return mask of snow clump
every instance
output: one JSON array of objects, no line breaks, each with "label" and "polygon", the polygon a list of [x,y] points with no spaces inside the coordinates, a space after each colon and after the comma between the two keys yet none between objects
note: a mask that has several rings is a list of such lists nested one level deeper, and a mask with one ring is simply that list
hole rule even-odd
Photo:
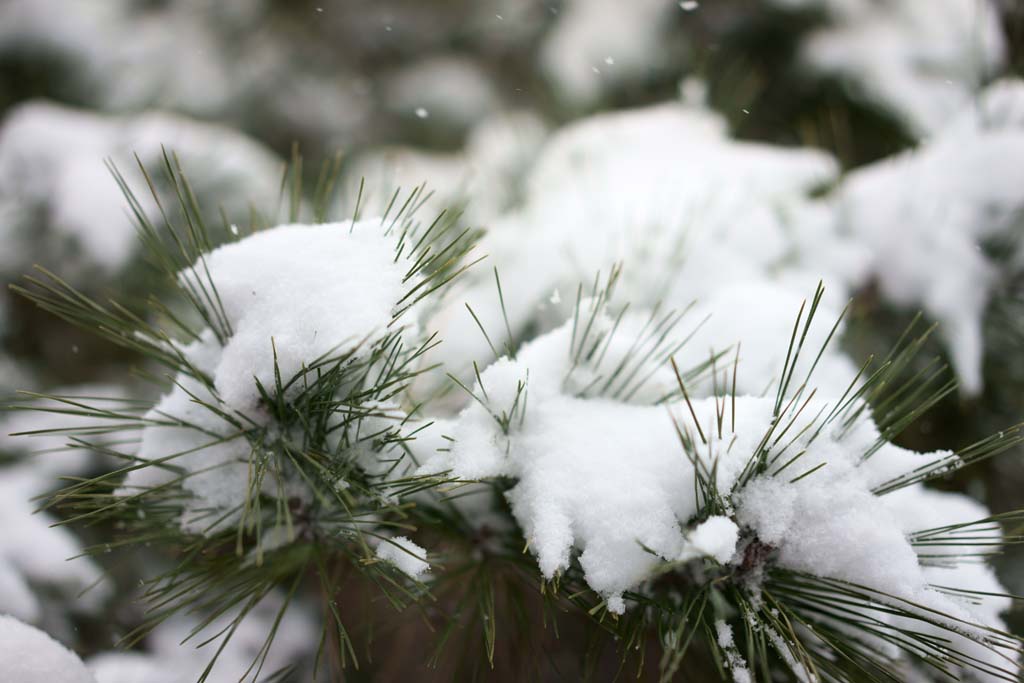
[{"label": "snow clump", "polygon": [[94,678],[78,656],[44,632],[9,616],[0,614],[0,668],[6,680],[27,683],[97,683]]},{"label": "snow clump", "polygon": [[429,571],[430,565],[425,559],[427,554],[425,549],[403,536],[382,540],[377,547],[376,556],[381,560],[389,563],[412,578],[419,579]]},{"label": "snow clump", "polygon": [[[957,468],[961,463],[952,452],[914,453],[886,442],[865,411],[851,419],[827,419],[841,394],[810,395],[808,386],[801,399],[777,406],[774,391],[765,397],[736,396],[734,410],[716,397],[656,405],[624,401],[582,391],[630,353],[628,342],[612,343],[607,354],[588,364],[573,358],[573,321],[524,345],[514,358],[502,358],[483,371],[473,393],[483,398],[468,405],[449,428],[455,443],[426,464],[423,471],[448,472],[465,480],[507,476],[517,481],[506,497],[545,579],[567,571],[577,559],[587,584],[606,599],[609,611],[623,613],[628,591],[640,589],[660,563],[704,558],[745,574],[754,582],[772,567],[850,582],[944,615],[950,626],[964,630],[963,623],[1002,629],[998,613],[1007,607],[1006,599],[989,595],[970,602],[931,588],[971,574],[970,586],[999,584],[987,565],[960,565],[954,557],[942,567],[920,559],[910,539],[911,533],[986,517],[983,507],[957,494],[935,494],[908,480],[923,469]],[[695,493],[697,475],[710,480],[727,501],[724,514],[704,516],[704,505]],[[663,394],[665,373],[646,365],[656,388],[647,397]],[[969,638],[961,645],[979,657],[997,656]],[[749,470],[753,455],[762,453],[766,468]],[[692,441],[688,453],[680,443],[680,432]],[[944,496],[946,504],[935,506],[936,495]]]},{"label": "snow clump", "polygon": [[[377,219],[363,221],[316,225],[283,225],[217,248],[179,276],[184,287],[216,291],[216,317],[224,329],[219,336],[211,329],[178,350],[195,370],[194,375],[179,372],[175,387],[149,412],[137,459],[154,465],[130,471],[122,490],[128,494],[182,477],[181,484],[191,495],[182,524],[193,531],[208,532],[234,520],[247,497],[250,460],[266,456],[276,443],[302,436],[285,433],[276,427],[259,387],[276,396],[279,381],[284,400],[302,392],[303,377],[344,354],[354,364],[391,332],[415,337],[415,309],[407,326],[390,328],[416,278],[406,281],[407,263],[395,256],[400,237],[386,233]],[[289,496],[308,496],[298,476],[285,487]],[[388,406],[368,407],[369,413],[386,414]]]}]

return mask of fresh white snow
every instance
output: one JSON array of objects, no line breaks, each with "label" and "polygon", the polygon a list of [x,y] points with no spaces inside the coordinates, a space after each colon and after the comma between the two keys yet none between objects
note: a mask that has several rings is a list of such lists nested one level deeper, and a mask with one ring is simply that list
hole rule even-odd
[{"label": "fresh white snow", "polygon": [[[110,158],[127,179],[152,220],[157,221],[159,212],[136,165],[135,153],[155,179],[162,179],[163,149],[178,155],[184,170],[202,198],[217,198],[207,209],[212,211],[222,204],[228,215],[248,216],[250,203],[265,212],[278,193],[282,164],[269,150],[240,133],[224,127],[155,111],[129,116],[105,116],[44,101],[28,101],[10,109],[0,127],[0,204],[6,213],[0,228],[9,245],[8,254],[0,260],[0,265],[15,277],[28,269],[36,259],[54,267],[54,255],[65,255],[60,264],[61,275],[73,280],[94,271],[116,275],[137,252],[138,240],[126,200],[103,160]],[[40,212],[45,216],[46,231],[40,234],[38,221]],[[162,199],[166,206],[174,206],[175,198],[167,192]]]},{"label": "fresh white snow", "polygon": [[[258,456],[258,448],[242,432],[247,429],[273,427],[257,385],[274,395],[278,375],[286,394],[294,395],[304,384],[291,380],[317,364],[348,353],[358,358],[383,336],[399,327],[391,324],[399,302],[416,281],[403,282],[408,263],[395,257],[398,236],[386,234],[378,218],[357,222],[316,225],[288,225],[266,230],[214,250],[195,266],[181,273],[183,283],[215,290],[231,333],[222,346],[210,329],[182,350],[192,365],[212,379],[212,388],[184,374],[146,417],[154,423],[143,431],[137,458],[185,471],[181,483],[194,497],[183,523],[194,531],[206,531],[234,520],[249,493],[249,458]],[[133,494],[182,476],[164,467],[143,467],[129,473],[122,491]],[[415,332],[415,310],[399,322]],[[198,401],[208,403],[233,419],[227,419]],[[234,513],[224,520],[209,510]]]},{"label": "fresh white snow", "polygon": [[828,17],[827,25],[812,32],[802,45],[801,60],[806,67],[821,74],[836,76],[847,85],[855,96],[892,114],[915,136],[927,139],[962,109],[970,106],[977,89],[1004,64],[1006,49],[997,3],[990,0],[889,0],[881,3],[870,0],[771,0],[776,5],[790,7],[811,7],[824,10]]},{"label": "fresh white snow", "polygon": [[0,668],[5,680],[20,683],[97,683],[94,678],[77,655],[42,631],[19,621],[13,617],[0,614]]},{"label": "fresh white snow", "polygon": [[389,563],[412,578],[419,579],[429,571],[430,565],[425,559],[427,555],[426,550],[404,536],[400,536],[390,539],[382,540],[377,547],[376,556],[381,560]]},{"label": "fresh white snow", "polygon": [[[873,261],[872,276],[877,279],[882,297],[898,307],[920,308],[941,325],[939,331],[947,342],[964,393],[975,396],[982,388],[983,320],[987,304],[1006,274],[1021,266],[1024,246],[1012,242],[1020,232],[1024,200],[1017,172],[1024,162],[1024,80],[1008,79],[989,86],[974,104],[966,107],[918,148],[854,170],[836,191],[838,221],[869,249]],[[1016,256],[1001,264],[985,253],[985,242],[1007,240]]]},{"label": "fresh white snow", "polygon": [[[453,422],[453,446],[427,463],[423,472],[447,471],[461,478],[511,477],[517,482],[506,497],[544,576],[551,579],[577,559],[589,586],[606,598],[609,611],[625,611],[624,592],[639,589],[661,562],[709,557],[722,564],[743,564],[745,544],[753,538],[771,548],[772,560],[778,567],[858,584],[928,608],[955,620],[999,628],[1006,599],[980,597],[975,605],[929,587],[939,574],[946,580],[969,577],[973,584],[993,586],[995,577],[983,566],[944,569],[923,565],[907,535],[912,532],[987,516],[983,508],[960,494],[938,494],[915,485],[882,497],[872,491],[897,477],[950,457],[948,452],[917,454],[887,443],[865,458],[880,436],[870,417],[863,415],[846,428],[840,419],[818,428],[840,395],[826,392],[784,408],[778,428],[773,429],[774,386],[768,397],[740,396],[724,403],[712,397],[692,401],[702,439],[687,404],[641,405],[579,392],[616,363],[615,350],[599,361],[573,369],[571,322],[522,346],[515,359],[501,359],[483,371],[474,392],[483,400],[471,402]],[[728,502],[727,514],[700,519],[701,503],[695,495],[695,466],[708,473]],[[767,470],[744,483],[740,477],[760,444],[767,444]],[[960,646],[991,662],[995,655],[965,637]],[[682,448],[673,422],[693,439],[694,451],[689,457]],[[665,380],[655,371],[654,383]]]}]

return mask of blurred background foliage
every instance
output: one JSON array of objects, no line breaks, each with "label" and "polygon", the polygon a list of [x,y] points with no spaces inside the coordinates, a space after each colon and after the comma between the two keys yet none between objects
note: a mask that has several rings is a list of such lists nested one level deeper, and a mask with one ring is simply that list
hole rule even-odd
[{"label": "blurred background foliage", "polygon": [[[897,115],[863,98],[840,79],[810,75],[797,58],[802,40],[829,21],[824,3],[772,3],[755,0],[709,0],[661,4],[651,43],[635,62],[616,54],[622,39],[610,14],[588,29],[594,46],[556,47],[571,14],[587,3],[547,0],[57,0],[1,0],[0,5],[0,119],[6,125],[25,103],[42,99],[105,117],[130,117],[158,109],[246,134],[276,160],[278,173],[298,146],[308,187],[315,186],[322,164],[341,152],[346,170],[364,152],[406,144],[439,155],[462,151],[480,121],[508,112],[526,113],[548,130],[591,113],[676,99],[697,76],[710,106],[725,116],[737,138],[824,148],[848,170],[913,147],[917,138]],[[986,312],[985,392],[968,400],[954,393],[900,436],[900,444],[922,450],[962,446],[1022,419],[1024,405],[1024,277],[1011,275],[1001,283]],[[20,297],[0,295],[0,387],[6,392],[96,383],[135,385],[130,373],[140,359],[60,322]],[[34,172],[21,156],[0,177],[0,235],[6,235],[0,272],[11,283],[36,261],[62,274],[76,247],[53,238],[53,205],[41,199],[28,214],[1,202],[13,177]],[[856,361],[891,347],[915,312],[891,307],[870,285],[857,295],[844,344]],[[1019,449],[942,483],[984,500],[995,513],[1024,507],[1024,453]],[[353,680],[406,680],[425,645],[424,626],[411,616],[390,614],[394,624],[378,635],[378,655]],[[95,297],[126,296],[134,310],[145,311],[145,294],[160,286],[147,263],[131,258],[105,268],[83,259],[74,283]],[[118,592],[107,613],[73,616],[73,641],[84,654],[105,650],[139,615],[127,592]],[[1007,47],[1002,74],[1024,74],[1024,3],[1005,0],[998,6]],[[551,662],[535,663],[546,679],[577,678],[575,654],[587,648],[571,625],[562,633]],[[1024,594],[1024,551],[1017,546],[998,560],[1002,580],[1011,593]],[[233,182],[193,180],[216,207],[225,194],[254,188],[236,179],[254,168],[226,170]],[[115,154],[123,165],[129,142],[88,148],[94,162],[89,182],[112,184],[101,157]],[[257,186],[264,196],[248,196],[225,224],[259,219],[244,203],[273,207],[276,178]],[[130,561],[106,565],[121,586],[131,586],[138,576]],[[596,80],[555,66],[581,58]],[[13,129],[0,136],[0,148],[22,144],[31,156],[35,140],[12,140]],[[80,528],[86,543],[106,538],[110,529]],[[24,451],[6,440],[2,457],[14,462]],[[1024,635],[1024,614],[1010,614],[1012,627]],[[557,49],[585,51],[582,57],[550,57]],[[179,147],[190,173],[202,164]],[[936,341],[921,358],[947,353]],[[518,643],[510,639],[502,644],[515,659]],[[617,657],[602,663],[613,674]],[[57,148],[56,157],[82,152]],[[409,662],[394,661],[395,646]],[[372,603],[359,609],[388,611]],[[150,562],[138,548],[139,565]],[[204,140],[187,142],[202,151]]]}]

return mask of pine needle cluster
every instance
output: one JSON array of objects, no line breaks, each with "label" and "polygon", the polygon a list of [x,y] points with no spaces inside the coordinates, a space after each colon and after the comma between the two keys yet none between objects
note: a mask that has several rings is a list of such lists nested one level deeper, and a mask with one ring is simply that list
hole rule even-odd
[{"label": "pine needle cluster", "polygon": [[[409,346],[406,319],[415,304],[435,300],[473,264],[473,230],[462,227],[456,214],[421,222],[418,210],[430,195],[423,186],[392,195],[378,229],[397,238],[394,260],[407,266],[405,290],[388,329],[309,363],[291,377],[276,367],[272,384],[255,381],[263,416],[248,415],[220,401],[214,381],[182,349],[210,333],[223,345],[234,332],[206,263],[217,233],[241,240],[277,221],[254,213],[247,229],[207,225],[188,180],[173,154],[166,154],[158,176],[138,165],[162,215],[159,224],[148,217],[123,174],[111,168],[126,197],[151,261],[167,283],[169,295],[149,298],[144,312],[87,297],[55,274],[42,269],[14,291],[66,321],[139,356],[139,375],[163,391],[177,387],[224,427],[212,432],[206,424],[154,413],[151,403],[126,399],[118,407],[83,396],[49,396],[48,412],[92,421],[90,426],[64,430],[71,446],[114,457],[123,465],[99,476],[72,481],[45,504],[62,508],[65,524],[116,528],[117,536],[87,550],[99,554],[122,548],[157,547],[170,561],[143,582],[146,618],[123,639],[130,647],[175,613],[194,613],[200,619],[190,638],[211,645],[210,669],[238,626],[272,590],[286,595],[247,678],[285,681],[296,672],[261,670],[284,614],[297,600],[315,603],[324,618],[312,671],[321,680],[335,680],[340,671],[365,665],[367,642],[395,623],[372,608],[353,619],[339,606],[358,592],[389,605],[405,620],[415,613],[434,635],[422,662],[458,677],[484,677],[495,668],[525,676],[543,669],[543,653],[567,618],[588,633],[580,671],[594,673],[611,649],[623,676],[652,674],[666,682],[686,673],[715,671],[724,679],[868,682],[905,680],[905,663],[879,644],[891,647],[943,679],[974,669],[1000,680],[1017,681],[1020,639],[995,629],[955,623],[927,607],[868,586],[779,567],[776,548],[743,529],[738,546],[742,561],[725,564],[708,557],[663,563],[641,588],[624,596],[631,607],[620,616],[588,586],[577,560],[552,580],[543,579],[501,494],[512,484],[505,480],[463,481],[449,474],[418,474],[417,438],[430,427],[429,398],[413,398],[412,385],[422,374],[444,372],[429,364],[429,352],[442,341],[428,332]],[[604,368],[574,392],[580,398],[633,402],[656,368],[672,367],[677,385],[651,402],[688,407],[673,414],[680,452],[697,474],[692,495],[698,511],[687,527],[735,513],[735,499],[753,479],[769,477],[792,482],[815,476],[818,467],[796,475],[800,459],[818,436],[873,419],[880,439],[859,456],[865,461],[955,388],[940,362],[912,363],[930,334],[915,323],[885,359],[868,359],[837,403],[812,415],[813,370],[824,351],[804,348],[823,290],[798,314],[773,397],[773,419],[731,490],[718,489],[712,444],[727,443],[736,426],[736,377],[740,348],[720,349],[696,367],[679,368],[673,358],[688,338],[678,332],[684,312],[654,310],[617,364],[603,362],[628,307],[617,308],[610,331],[593,322],[610,311],[618,268],[577,291],[565,385],[573,385],[581,368]],[[178,466],[186,450],[152,462],[133,454],[144,430],[159,427],[193,430],[200,451],[237,438],[248,442],[248,481],[244,502],[233,508],[200,511],[200,526],[179,524],[191,497],[184,484],[198,472]],[[958,548],[982,546],[997,530],[1024,522],[1024,510],[962,524],[919,530],[910,537],[922,565],[979,561]],[[1018,425],[877,486],[872,493],[882,497],[996,455],[1024,441]],[[309,201],[304,199],[301,158],[296,155],[282,179],[280,197],[289,221],[327,222],[338,168],[336,159],[321,168]],[[430,574],[420,580],[381,560],[375,548],[412,529],[434,542]],[[505,436],[522,427],[530,400],[530,376],[524,376],[509,406],[492,403],[475,363],[476,387],[450,379],[489,411]],[[710,377],[716,414],[710,423],[698,420],[686,385]],[[515,358],[519,346],[506,320],[500,334],[479,327],[495,357]],[[460,500],[479,495],[497,521],[482,525],[469,519]],[[161,470],[160,483],[125,489],[124,477],[144,468]],[[965,638],[998,655],[996,666],[958,645]],[[155,189],[161,182],[173,188],[178,206],[164,208]],[[937,585],[938,589],[970,600],[969,589]],[[805,374],[796,371],[807,353],[818,353]],[[360,187],[352,220],[359,220],[364,188]],[[508,297],[494,271],[500,307]],[[991,548],[1022,538],[1013,531]],[[382,467],[365,467],[367,452]],[[229,614],[227,628],[210,627]]]}]

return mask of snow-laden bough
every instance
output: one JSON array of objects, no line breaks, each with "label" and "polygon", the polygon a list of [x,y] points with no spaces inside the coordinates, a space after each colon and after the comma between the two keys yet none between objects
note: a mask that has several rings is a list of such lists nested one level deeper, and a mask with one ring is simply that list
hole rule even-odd
[{"label": "snow-laden bough", "polygon": [[[781,370],[776,392],[760,396],[728,395],[731,378],[725,375],[708,398],[690,400],[684,384],[708,369],[673,373],[658,354],[646,353],[640,338],[592,303],[563,326],[524,345],[514,357],[503,358],[481,372],[470,403],[453,423],[451,447],[428,462],[423,471],[446,472],[463,479],[512,478],[507,500],[545,579],[553,582],[577,569],[613,615],[626,613],[630,602],[650,606],[668,574],[685,586],[684,594],[703,595],[722,583],[737,595],[735,608],[751,624],[770,630],[769,640],[800,676],[823,664],[806,653],[829,648],[831,634],[844,632],[893,658],[904,652],[954,670],[971,670],[983,680],[996,680],[1015,668],[1017,647],[998,615],[1010,605],[991,569],[971,557],[1001,542],[1001,532],[985,508],[962,495],[928,490],[921,483],[990,453],[979,450],[918,454],[893,445],[876,425],[862,398],[869,381],[852,379],[847,392],[819,393],[810,389],[811,369],[799,370],[795,352]],[[650,380],[628,400],[608,388],[633,371]],[[723,649],[736,677],[744,666],[737,651]],[[781,622],[798,619],[812,632],[782,631]],[[846,607],[817,607],[828,595],[839,596]]]}]

